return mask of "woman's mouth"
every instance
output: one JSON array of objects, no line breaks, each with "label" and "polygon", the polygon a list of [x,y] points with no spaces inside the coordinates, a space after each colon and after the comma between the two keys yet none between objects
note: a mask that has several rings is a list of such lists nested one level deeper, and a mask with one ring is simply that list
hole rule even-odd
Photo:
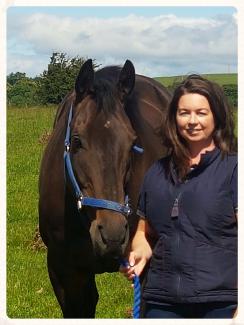
[{"label": "woman's mouth", "polygon": [[196,129],[187,129],[187,132],[190,134],[195,134],[201,131],[202,130]]}]

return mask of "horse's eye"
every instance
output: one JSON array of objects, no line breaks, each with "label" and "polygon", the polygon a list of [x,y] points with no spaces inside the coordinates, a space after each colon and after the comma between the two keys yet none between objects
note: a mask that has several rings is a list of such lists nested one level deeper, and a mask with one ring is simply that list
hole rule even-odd
[{"label": "horse's eye", "polygon": [[77,149],[82,148],[82,143],[80,137],[78,135],[74,135],[73,137],[72,135],[72,146]]}]

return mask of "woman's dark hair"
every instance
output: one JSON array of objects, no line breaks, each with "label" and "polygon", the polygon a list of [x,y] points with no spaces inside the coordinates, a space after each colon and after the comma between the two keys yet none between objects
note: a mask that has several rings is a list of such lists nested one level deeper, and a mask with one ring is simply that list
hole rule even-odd
[{"label": "woman's dark hair", "polygon": [[195,74],[189,76],[175,89],[172,100],[171,100],[166,118],[164,138],[165,139],[164,144],[169,148],[171,156],[171,162],[176,166],[179,178],[183,179],[189,171],[189,160],[190,154],[186,143],[177,130],[176,118],[176,114],[178,106],[178,103],[182,95],[192,93],[196,93],[204,96],[208,100],[215,122],[215,128],[213,136],[215,144],[221,151],[223,155],[229,153],[237,151],[237,142],[234,133],[234,128],[233,115],[227,100],[222,89],[219,85]]}]

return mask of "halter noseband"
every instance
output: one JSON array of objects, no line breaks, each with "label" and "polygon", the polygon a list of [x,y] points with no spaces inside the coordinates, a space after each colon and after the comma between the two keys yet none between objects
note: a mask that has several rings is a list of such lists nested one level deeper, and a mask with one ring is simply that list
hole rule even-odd
[{"label": "halter noseband", "polygon": [[[77,206],[78,210],[82,210],[82,206],[87,206],[111,210],[118,212],[127,216],[133,212],[129,206],[129,202],[128,195],[125,196],[125,204],[123,205],[117,202],[112,201],[108,200],[89,197],[84,196],[76,180],[73,170],[70,155],[70,141],[71,133],[70,124],[72,119],[73,113],[72,103],[71,105],[68,120],[65,139],[64,146],[65,146],[64,155],[64,161],[66,174],[67,174],[74,190],[77,201]],[[143,153],[143,149],[137,146],[134,146],[133,149],[139,153]]]}]

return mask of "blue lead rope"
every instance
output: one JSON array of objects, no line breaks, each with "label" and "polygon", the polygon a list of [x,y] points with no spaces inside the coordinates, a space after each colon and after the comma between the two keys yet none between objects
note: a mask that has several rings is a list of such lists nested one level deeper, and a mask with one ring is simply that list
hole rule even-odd
[{"label": "blue lead rope", "polygon": [[[133,281],[134,287],[134,294],[133,311],[133,318],[136,319],[140,318],[140,312],[141,294],[141,287],[139,278],[140,277],[135,274],[134,275]],[[120,262],[123,267],[128,267],[129,263],[127,261],[123,260],[120,261]]]},{"label": "blue lead rope", "polygon": [[141,293],[141,289],[139,277],[135,273],[135,276],[133,280],[134,286],[134,296],[133,313],[133,318],[136,319],[140,318],[140,308],[141,298],[140,300]]}]

